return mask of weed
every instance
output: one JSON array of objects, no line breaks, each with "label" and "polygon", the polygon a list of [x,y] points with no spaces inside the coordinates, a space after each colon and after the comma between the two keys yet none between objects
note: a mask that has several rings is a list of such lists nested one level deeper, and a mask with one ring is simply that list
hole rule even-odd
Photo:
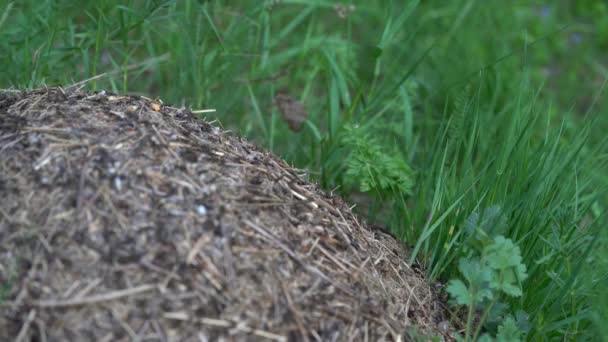
[{"label": "weed", "polygon": [[[465,341],[469,341],[472,335],[472,340],[476,341],[480,332],[490,313],[499,304],[502,312],[507,308],[506,304],[500,302],[501,296],[522,297],[522,283],[527,278],[526,267],[522,262],[519,248],[513,244],[511,240],[499,235],[483,249],[481,255],[468,258],[460,258],[459,263],[459,271],[466,280],[466,284],[458,279],[449,281],[447,291],[453,299],[454,304],[468,306],[468,311],[465,330]],[[517,326],[513,327],[514,321],[507,319],[498,329],[498,335],[510,340],[519,339],[520,331]],[[477,323],[477,327],[473,326],[474,313],[481,307],[483,311]]]}]

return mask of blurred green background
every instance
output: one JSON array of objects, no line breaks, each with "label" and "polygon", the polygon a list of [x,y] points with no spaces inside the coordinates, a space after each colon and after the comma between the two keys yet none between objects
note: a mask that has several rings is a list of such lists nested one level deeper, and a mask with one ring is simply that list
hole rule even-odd
[{"label": "blurred green background", "polygon": [[[85,84],[87,89],[156,96],[166,103],[195,109],[217,109],[204,117],[264,146],[306,171],[312,180],[358,204],[360,214],[390,229],[414,250],[412,260],[423,265],[431,281],[463,278],[457,262],[482,257],[493,239],[501,235],[517,243],[528,278],[520,282],[522,296],[503,296],[494,304],[482,331],[500,337],[498,323],[508,317],[515,317],[522,340],[604,340],[608,334],[604,324],[608,306],[608,250],[606,221],[608,98],[604,90],[608,76],[608,2],[597,0],[563,1],[439,1],[317,1],[313,0],[145,1],[0,0],[0,88],[24,89],[71,84],[102,74]],[[280,88],[302,104],[309,116],[300,132],[291,131],[274,101]],[[461,311],[455,305],[452,324],[459,326]]]}]

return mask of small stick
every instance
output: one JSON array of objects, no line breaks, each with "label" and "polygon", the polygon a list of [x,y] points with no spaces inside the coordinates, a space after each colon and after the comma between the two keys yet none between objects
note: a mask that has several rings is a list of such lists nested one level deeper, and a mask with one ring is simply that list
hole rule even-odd
[{"label": "small stick", "polygon": [[243,324],[238,324],[227,320],[204,317],[195,318],[191,317],[185,312],[168,312],[163,314],[163,318],[171,320],[188,321],[197,322],[201,324],[214,327],[225,328],[234,327],[238,331],[251,334],[268,339],[282,342],[288,340],[283,336],[266,331],[249,327]]},{"label": "small stick", "polygon": [[314,267],[303,262],[294,251],[293,251],[276,237],[272,234],[261,227],[248,220],[244,220],[245,224],[256,231],[263,237],[267,240],[274,243],[279,247],[286,253],[297,263],[310,273],[315,274],[321,278],[352,297],[356,296],[354,292],[343,286],[339,284],[330,278],[318,269]]},{"label": "small stick", "polygon": [[207,113],[216,112],[216,109],[203,109],[199,110],[192,110],[190,111],[194,114],[198,114]]},{"label": "small stick", "polygon": [[298,328],[303,339],[303,341],[308,342],[309,340],[308,336],[304,327],[304,323],[301,316],[294,306],[293,301],[290,295],[286,286],[283,282],[279,280],[279,282],[284,293],[287,303],[289,309],[292,313],[296,322]]},{"label": "small stick", "polygon": [[45,308],[68,307],[92,304],[108,301],[130,296],[155,289],[158,287],[155,285],[147,284],[136,287],[122,290],[119,290],[103,294],[95,295],[89,297],[69,299],[64,301],[50,300],[33,301],[32,305]]},{"label": "small stick", "polygon": [[25,337],[33,320],[34,320],[36,315],[36,311],[35,310],[31,310],[28,315],[28,316],[19,333],[16,339],[15,338],[15,342],[20,342],[25,341]]}]

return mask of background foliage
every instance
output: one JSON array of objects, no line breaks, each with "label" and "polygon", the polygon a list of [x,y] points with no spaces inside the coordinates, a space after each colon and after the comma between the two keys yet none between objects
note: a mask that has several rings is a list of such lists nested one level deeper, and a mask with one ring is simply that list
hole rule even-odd
[{"label": "background foliage", "polygon": [[[499,339],[517,326],[516,335],[529,340],[597,340],[608,336],[605,325],[608,303],[608,233],[605,228],[608,185],[606,131],[608,127],[608,98],[603,90],[608,76],[608,6],[604,0],[564,1],[354,1],[342,4],[323,0],[129,1],[0,0],[0,88],[30,88],[48,85],[66,85],[103,74],[87,83],[87,88],[160,96],[165,103],[218,110],[207,117],[269,148],[297,166],[309,170],[309,176],[325,187],[361,204],[362,214],[388,227],[414,249],[413,259],[424,265],[430,279],[451,283],[456,304],[468,304],[469,313],[488,316],[482,331]],[[489,273],[525,269],[525,277],[510,278],[507,293],[490,307],[471,303],[471,272],[471,263],[483,263],[503,254],[495,246],[508,246],[514,259],[500,267],[488,268]],[[292,132],[273,103],[275,94],[282,88],[306,107],[309,115],[301,132]],[[468,326],[467,314],[455,306],[454,323]],[[505,278],[496,274],[487,278],[482,288]],[[498,327],[496,322],[506,319],[509,324]],[[494,287],[495,296],[506,289]]]}]

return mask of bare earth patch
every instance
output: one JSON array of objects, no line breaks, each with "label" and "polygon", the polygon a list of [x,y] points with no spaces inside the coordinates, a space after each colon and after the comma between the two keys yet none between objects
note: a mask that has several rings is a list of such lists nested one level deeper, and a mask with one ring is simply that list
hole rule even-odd
[{"label": "bare earth patch", "polygon": [[435,293],[419,272],[407,266],[405,249],[390,236],[366,227],[340,199],[325,194],[281,160],[241,138],[234,137],[193,116],[189,110],[169,107],[145,98],[53,88],[24,93],[0,93],[0,341],[81,341],[158,340],[165,341],[248,340],[408,340],[406,330],[414,326],[429,333],[447,335],[438,324],[445,320]]}]

